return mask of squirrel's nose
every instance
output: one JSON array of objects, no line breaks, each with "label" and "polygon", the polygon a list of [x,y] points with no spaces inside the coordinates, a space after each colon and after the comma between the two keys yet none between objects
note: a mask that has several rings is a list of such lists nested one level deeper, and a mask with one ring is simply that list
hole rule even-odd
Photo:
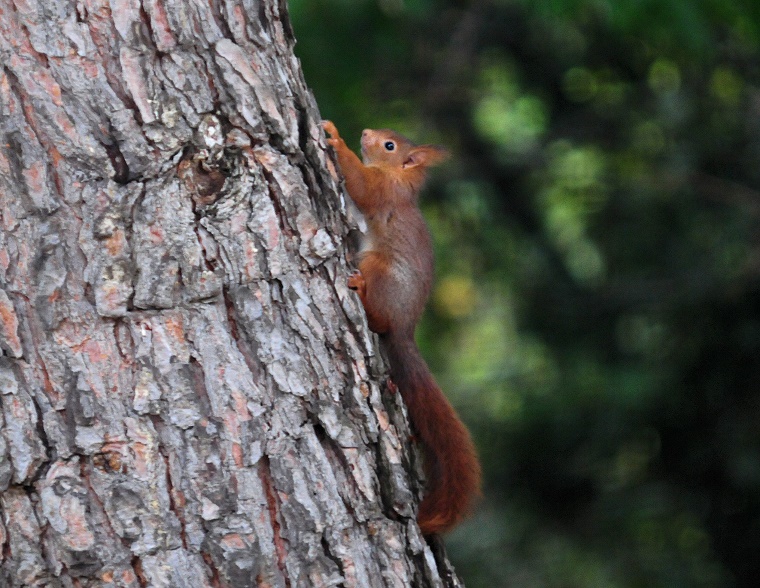
[{"label": "squirrel's nose", "polygon": [[362,132],[362,137],[366,137],[371,131],[370,129],[364,129]]}]

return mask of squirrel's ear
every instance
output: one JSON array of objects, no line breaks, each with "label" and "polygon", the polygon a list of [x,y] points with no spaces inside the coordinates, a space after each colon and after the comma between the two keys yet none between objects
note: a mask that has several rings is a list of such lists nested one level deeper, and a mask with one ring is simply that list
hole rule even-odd
[{"label": "squirrel's ear", "polygon": [[403,168],[410,168],[420,166],[427,167],[439,164],[450,157],[450,153],[443,147],[435,145],[421,145],[412,148],[407,155],[403,164]]}]

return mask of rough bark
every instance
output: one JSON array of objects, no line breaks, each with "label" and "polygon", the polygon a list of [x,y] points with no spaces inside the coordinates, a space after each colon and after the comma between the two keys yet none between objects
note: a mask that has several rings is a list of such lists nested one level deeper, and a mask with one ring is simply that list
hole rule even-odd
[{"label": "rough bark", "polygon": [[347,211],[318,125],[319,116],[292,51],[293,39],[284,2],[243,0],[0,0],[0,545],[0,586],[238,587],[259,586],[458,586],[445,557],[430,550],[413,520],[419,486],[400,399],[381,389],[382,371],[358,301],[346,287]]}]

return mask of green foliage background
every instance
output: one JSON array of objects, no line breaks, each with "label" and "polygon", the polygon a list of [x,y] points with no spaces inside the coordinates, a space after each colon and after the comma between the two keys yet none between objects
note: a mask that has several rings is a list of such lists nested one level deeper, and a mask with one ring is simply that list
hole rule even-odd
[{"label": "green foliage background", "polygon": [[443,387],[475,434],[486,470],[485,497],[476,516],[448,538],[451,556],[468,587],[755,587],[760,576],[760,156],[760,3],[717,0],[489,0],[290,0],[299,56],[324,117],[331,118],[356,148],[362,127],[391,127],[419,141],[450,145],[456,157],[433,176],[423,204],[436,244],[437,286],[417,337]]}]

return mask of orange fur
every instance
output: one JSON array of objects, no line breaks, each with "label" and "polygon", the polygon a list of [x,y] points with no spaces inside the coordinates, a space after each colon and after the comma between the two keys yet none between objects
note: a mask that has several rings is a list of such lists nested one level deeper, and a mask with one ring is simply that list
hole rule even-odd
[{"label": "orange fur", "polygon": [[330,136],[327,141],[335,150],[349,193],[367,220],[370,235],[359,256],[359,270],[348,279],[348,286],[357,291],[366,311],[370,328],[380,334],[389,356],[393,381],[404,398],[417,437],[425,449],[428,488],[418,511],[418,522],[424,535],[446,532],[467,515],[480,488],[480,467],[475,448],[468,431],[436,383],[414,341],[414,332],[430,293],[433,277],[433,254],[429,232],[417,205],[418,194],[424,182],[427,168],[440,162],[449,155],[444,149],[431,145],[416,146],[404,137],[390,130],[364,130],[362,137],[363,162],[348,148],[332,122],[326,120],[322,126]]}]

